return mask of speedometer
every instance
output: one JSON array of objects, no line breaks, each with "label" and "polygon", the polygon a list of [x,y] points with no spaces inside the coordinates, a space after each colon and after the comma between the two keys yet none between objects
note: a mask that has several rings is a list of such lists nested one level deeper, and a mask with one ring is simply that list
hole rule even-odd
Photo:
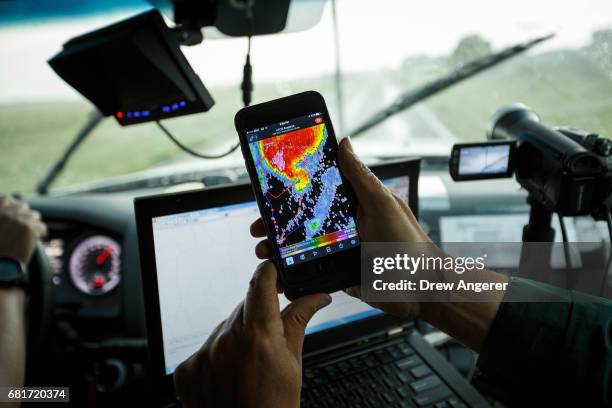
[{"label": "speedometer", "polygon": [[119,244],[112,238],[102,235],[95,235],[86,238],[79,242],[71,254],[69,264],[69,274],[72,281],[76,288],[85,293],[91,295],[101,295],[107,293],[117,286],[121,279],[120,272],[120,255],[121,249]]}]

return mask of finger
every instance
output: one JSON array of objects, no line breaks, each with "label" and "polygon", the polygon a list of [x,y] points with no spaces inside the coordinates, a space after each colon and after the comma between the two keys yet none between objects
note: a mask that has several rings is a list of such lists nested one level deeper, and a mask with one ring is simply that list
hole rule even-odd
[{"label": "finger", "polygon": [[243,325],[244,313],[244,306],[245,302],[243,299],[238,305],[232,312],[227,319],[227,325],[229,329],[237,330],[241,329]]},{"label": "finger", "polygon": [[46,224],[42,220],[40,212],[34,210],[30,212],[30,217],[29,221],[32,228],[35,233],[39,239],[47,236],[48,230]]},{"label": "finger", "polygon": [[185,401],[200,401],[200,397],[197,392],[198,388],[195,383],[195,379],[200,377],[201,373],[200,369],[201,365],[199,364],[198,353],[194,353],[179,365],[174,372],[173,377],[174,384],[177,399]]},{"label": "finger", "polygon": [[205,354],[207,350],[209,350],[212,344],[219,335],[223,330],[227,323],[227,319],[222,321],[213,329],[213,330],[209,335],[202,346],[201,347],[198,352],[202,354]]},{"label": "finger", "polygon": [[20,209],[20,211],[25,210],[29,210],[29,205],[26,201],[18,199],[14,199],[14,197],[11,204],[12,207],[16,207]]},{"label": "finger", "polygon": [[317,311],[330,304],[332,300],[328,294],[322,293],[309,295],[299,298],[291,303],[283,310],[282,315],[285,336],[289,350],[296,356],[301,356],[305,329],[308,323]]},{"label": "finger", "polygon": [[374,205],[378,204],[383,200],[388,200],[390,196],[390,192],[371,171],[355,154],[349,139],[345,138],[340,142],[339,151],[339,163],[344,175],[348,180],[354,191],[358,201],[366,211],[375,208]]},{"label": "finger", "polygon": [[414,214],[408,204],[396,194],[392,193],[395,200],[398,204],[405,216],[408,217],[409,225],[414,237],[417,242],[430,242],[429,236],[423,230],[420,226]]},{"label": "finger", "polygon": [[182,406],[186,407],[197,406],[209,406],[206,402],[206,395],[201,392],[202,386],[210,381],[210,376],[209,372],[206,368],[208,362],[202,349],[193,354],[180,364],[176,369],[173,375],[174,385],[177,399],[182,400]]},{"label": "finger", "polygon": [[257,238],[261,237],[265,237],[266,235],[265,227],[262,219],[260,218],[259,218],[253,222],[250,227],[250,232],[252,236]]},{"label": "finger", "polygon": [[411,221],[416,222],[416,218],[413,213],[408,204],[400,197],[397,194],[393,193],[392,194],[395,200],[398,204],[404,213],[409,217]]},{"label": "finger", "polygon": [[7,207],[13,203],[14,202],[14,198],[5,195],[1,195],[0,198],[0,209],[3,208]]},{"label": "finger", "polygon": [[269,261],[265,261],[258,266],[251,280],[244,307],[244,323],[245,329],[249,329],[258,328],[266,330],[282,330],[280,318],[280,309],[277,291],[277,274],[276,269],[273,263]]},{"label": "finger", "polygon": [[42,219],[41,213],[39,211],[35,210],[31,210],[30,213],[30,219],[36,221],[41,221]]},{"label": "finger", "polygon": [[[198,396],[197,392],[193,393],[193,389],[197,389],[193,382],[200,383],[205,379],[201,377],[207,372],[201,369],[203,364],[207,359],[210,351],[215,341],[224,330],[229,319],[227,319],[220,322],[206,338],[202,346],[194,353],[180,364],[174,372],[174,381],[178,398],[183,398],[190,394],[192,394],[188,400],[193,400],[193,396]],[[238,306],[243,306],[242,303]]]},{"label": "finger", "polygon": [[261,241],[256,245],[255,249],[255,253],[258,258],[263,259],[268,259],[272,258],[272,254],[273,254],[270,242],[268,239]]},{"label": "finger", "polygon": [[48,229],[46,225],[46,224],[43,223],[39,221],[40,222],[35,222],[33,226],[34,233],[35,233],[38,239],[42,239],[47,237],[48,233]]},{"label": "finger", "polygon": [[4,213],[10,216],[18,218],[25,217],[29,216],[30,211],[29,207],[26,202],[13,200],[13,201],[6,205],[3,209],[3,213]]},{"label": "finger", "polygon": [[13,207],[12,210],[13,211],[12,216],[16,221],[20,223],[31,231],[37,239],[45,237],[47,233],[47,227],[41,220],[41,215],[37,210],[32,210],[25,203],[20,205],[17,207]]},{"label": "finger", "polygon": [[360,286],[354,286],[345,289],[344,292],[350,296],[359,299],[361,299],[361,290]]}]

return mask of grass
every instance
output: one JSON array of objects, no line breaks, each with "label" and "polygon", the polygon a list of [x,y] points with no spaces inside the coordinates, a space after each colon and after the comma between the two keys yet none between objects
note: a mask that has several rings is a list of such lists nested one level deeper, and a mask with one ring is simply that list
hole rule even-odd
[{"label": "grass", "polygon": [[522,102],[534,109],[541,116],[542,122],[550,126],[560,126],[569,125],[612,137],[612,81],[609,74],[591,63],[582,53],[570,51],[548,53],[535,56],[523,56],[510,61],[505,65],[495,68],[456,86],[430,99],[427,104],[458,138],[471,141],[485,139],[485,131],[489,118],[499,107],[516,102]]},{"label": "grass", "polygon": [[[603,71],[578,50],[519,57],[456,86],[428,100],[427,104],[455,135],[464,140],[485,140],[484,128],[494,110],[509,103],[523,102],[535,109],[548,125],[569,125],[612,136],[612,84],[610,73]],[[87,113],[91,108],[87,102],[59,102],[55,103],[25,104],[0,107],[0,192],[19,192],[27,195],[34,193],[35,185],[84,123]],[[104,121],[81,146],[53,187],[60,187],[133,172],[176,160],[182,153],[172,145],[153,123],[122,128],[110,119]],[[165,123],[181,141],[194,148],[221,151],[236,141],[232,118],[241,105],[238,86],[212,89],[217,103],[210,112],[169,120]],[[407,89],[440,73],[432,73],[431,67],[421,66],[414,62],[400,70],[349,75],[345,79],[347,105],[353,105],[351,88],[362,86],[368,81],[383,84],[389,82],[398,89]],[[317,89],[325,96],[333,116],[336,109],[331,76],[284,83],[256,84],[255,94],[256,102],[275,98],[309,89]],[[359,107],[366,110],[382,108],[376,100],[371,100],[372,106]]]},{"label": "grass", "polygon": [[[90,106],[83,102],[60,102],[62,103],[28,104],[0,107],[0,150],[3,158],[0,162],[0,192],[34,193],[36,181],[40,179],[85,122]],[[128,173],[149,168],[154,165],[172,161],[182,153],[151,123],[122,128],[111,118],[102,122],[79,148],[53,186],[64,186]],[[233,115],[240,107],[240,93],[231,89],[223,89],[215,93],[215,97],[224,102],[215,105],[209,112],[165,121],[166,126],[185,144],[196,149],[209,144],[219,151],[225,150],[224,145],[235,143],[236,137],[233,127]],[[265,95],[272,98],[279,95]]]}]

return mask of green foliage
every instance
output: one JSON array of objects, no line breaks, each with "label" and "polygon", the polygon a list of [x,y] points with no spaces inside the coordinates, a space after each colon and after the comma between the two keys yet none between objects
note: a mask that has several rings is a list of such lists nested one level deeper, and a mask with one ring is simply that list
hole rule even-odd
[{"label": "green foliage", "polygon": [[534,109],[542,118],[543,122],[552,126],[569,125],[610,136],[612,132],[612,82],[606,72],[578,51],[556,51],[533,56],[527,55],[516,58],[502,65],[457,85],[430,99],[427,104],[438,117],[460,139],[473,141],[484,140],[486,126],[491,115],[500,107],[511,103],[522,102]]},{"label": "green foliage", "polygon": [[591,45],[585,48],[585,53],[591,58],[593,62],[607,72],[608,75],[612,76],[612,29],[607,29],[603,30],[600,30],[593,33]]},{"label": "green foliage", "polygon": [[478,35],[469,35],[460,40],[453,53],[451,58],[455,65],[460,66],[479,58],[491,54],[493,51],[492,47],[489,41]]}]

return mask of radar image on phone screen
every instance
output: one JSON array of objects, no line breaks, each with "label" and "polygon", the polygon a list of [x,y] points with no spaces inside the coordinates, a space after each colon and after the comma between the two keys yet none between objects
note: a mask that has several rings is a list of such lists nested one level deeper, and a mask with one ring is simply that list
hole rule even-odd
[{"label": "radar image on phone screen", "polygon": [[285,263],[289,266],[295,263],[355,246],[358,242],[352,204],[348,198],[337,164],[335,151],[325,123],[320,114],[313,114],[247,132],[247,137],[261,189],[265,200],[264,204],[274,229],[276,240]]}]

